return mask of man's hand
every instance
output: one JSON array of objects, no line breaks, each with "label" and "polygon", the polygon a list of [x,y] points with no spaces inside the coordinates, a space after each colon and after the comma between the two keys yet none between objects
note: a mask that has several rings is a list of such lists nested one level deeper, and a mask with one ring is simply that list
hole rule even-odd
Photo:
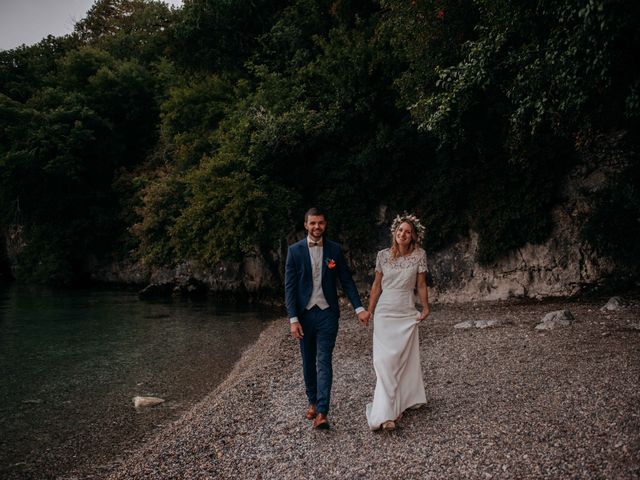
[{"label": "man's hand", "polygon": [[290,324],[290,331],[292,336],[296,339],[301,340],[304,335],[303,330],[299,322],[295,322]]},{"label": "man's hand", "polygon": [[368,326],[371,317],[371,313],[366,310],[364,310],[357,314],[358,319],[364,326]]}]

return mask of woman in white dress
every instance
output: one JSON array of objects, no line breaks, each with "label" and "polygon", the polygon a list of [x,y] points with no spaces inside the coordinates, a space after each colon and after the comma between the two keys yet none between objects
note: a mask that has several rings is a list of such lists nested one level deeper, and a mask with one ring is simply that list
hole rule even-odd
[{"label": "woman in white dress", "polygon": [[[420,406],[426,402],[420,359],[418,329],[418,324],[429,315],[428,296],[426,280],[426,252],[419,246],[425,229],[414,215],[406,214],[396,217],[391,228],[392,236],[392,246],[377,253],[375,277],[370,294],[369,312],[374,313],[373,350],[373,362],[377,378],[373,401],[366,406],[366,413],[369,426],[373,431],[379,429],[392,430],[406,409]],[[416,289],[423,311],[416,309]]]}]

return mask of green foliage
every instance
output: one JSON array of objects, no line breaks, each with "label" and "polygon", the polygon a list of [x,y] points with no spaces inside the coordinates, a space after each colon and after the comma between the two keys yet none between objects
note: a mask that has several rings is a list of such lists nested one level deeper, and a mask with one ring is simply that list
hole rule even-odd
[{"label": "green foliage", "polygon": [[182,212],[171,232],[179,258],[191,258],[199,260],[207,266],[221,260],[239,259],[244,254],[254,253],[264,247],[266,251],[274,246],[280,238],[278,234],[289,226],[288,206],[295,203],[295,197],[291,192],[272,181],[267,177],[254,178],[246,171],[234,171],[224,175],[216,174],[210,170],[216,170],[215,161],[211,161],[189,179],[192,189],[187,208]]},{"label": "green foliage", "polygon": [[77,46],[77,42],[72,37],[63,37],[59,38],[48,36],[37,44],[30,46],[21,46],[12,50],[0,51],[0,93],[20,102],[26,101],[40,89],[50,84],[50,74],[57,69],[57,61]]},{"label": "green foliage", "polygon": [[[54,266],[67,265],[63,270],[69,273],[76,268],[75,261],[92,252],[97,252],[105,248],[112,237],[114,201],[107,193],[110,187],[109,149],[96,140],[108,134],[109,127],[95,112],[82,105],[77,97],[67,95],[61,105],[37,111],[6,99],[0,105],[0,117],[22,117],[22,122],[2,133],[11,140],[0,161],[0,186],[3,224],[20,223],[27,226],[27,247],[21,259],[21,271],[36,276],[40,274],[49,276],[40,279],[66,281],[71,278],[66,273],[59,275],[52,271]],[[39,256],[35,253],[49,238],[50,243]]]},{"label": "green foliage", "polygon": [[282,0],[193,0],[186,3],[177,22],[172,30],[171,47],[173,57],[181,64],[200,71],[216,72],[241,70],[244,63],[256,46],[258,36],[269,30],[277,14],[286,2]]},{"label": "green foliage", "polygon": [[181,171],[196,165],[203,156],[217,147],[216,131],[219,123],[229,112],[230,107],[238,94],[230,80],[223,79],[216,75],[206,75],[201,78],[194,78],[169,88],[167,98],[161,105],[161,127],[163,139],[167,144],[172,146],[174,160]]},{"label": "green foliage", "polygon": [[88,12],[86,17],[76,24],[74,33],[82,42],[103,50],[120,59],[136,59],[141,62],[148,63],[160,58],[171,41],[170,32],[178,17],[177,12],[169,8],[164,2],[149,0],[97,0]]},{"label": "green foliage", "polygon": [[81,274],[79,266],[82,261],[82,255],[87,252],[78,252],[78,256],[74,257],[73,241],[68,230],[58,231],[54,225],[42,224],[30,227],[24,234],[28,241],[20,255],[20,262],[17,268],[17,278],[23,283],[46,283],[61,286],[68,286],[78,281]]},{"label": "green foliage", "polygon": [[2,83],[4,91],[16,97],[0,95],[0,117],[7,120],[0,128],[0,222],[5,225],[19,224],[24,227],[26,246],[19,259],[21,279],[68,283],[83,274],[83,266],[91,256],[112,254],[126,227],[120,209],[128,203],[117,198],[113,183],[122,168],[140,164],[157,140],[157,86],[149,66],[128,58],[121,59],[94,45],[83,44],[76,35],[59,40],[49,39],[33,47],[23,47],[2,53]]},{"label": "green foliage", "polygon": [[[380,27],[381,37],[388,40],[407,64],[396,82],[403,106],[410,111],[419,129],[435,136],[439,148],[451,153],[446,167],[468,179],[460,182],[460,197],[448,212],[456,218],[467,217],[468,225],[480,234],[480,260],[485,263],[493,262],[507,251],[529,242],[541,242],[548,236],[551,226],[550,211],[567,172],[576,157],[568,146],[575,132],[591,128],[629,125],[635,111],[635,92],[640,73],[635,62],[629,62],[630,51],[638,51],[638,37],[633,32],[639,16],[638,6],[623,2],[591,1],[587,2],[565,1],[518,2],[494,1],[406,2],[390,0],[383,3],[387,10]],[[444,216],[435,203],[427,214],[428,218],[435,216],[442,226]],[[446,174],[449,188],[457,183],[452,174]],[[453,231],[463,229],[459,219]]]},{"label": "green foliage", "polygon": [[[538,1],[438,0],[292,0],[266,1],[194,0],[174,11],[161,2],[137,0],[98,0],[69,37],[46,39],[36,45],[0,53],[0,224],[23,224],[28,243],[20,258],[24,278],[67,282],[80,275],[87,257],[133,256],[149,264],[171,265],[188,258],[210,266],[221,260],[282,249],[282,241],[301,227],[303,212],[312,204],[330,211],[330,234],[362,249],[371,249],[381,240],[373,234],[381,205],[417,213],[427,226],[426,248],[439,250],[474,229],[479,235],[479,259],[486,264],[529,242],[544,242],[551,230],[550,212],[576,156],[575,139],[592,130],[625,129],[637,137],[640,107],[640,72],[637,60],[639,5],[621,1],[589,0]],[[636,191],[624,186],[624,178],[601,195],[585,232],[600,251],[612,256],[621,233],[633,220]],[[615,236],[603,231],[603,218],[610,218]]]},{"label": "green foliage", "polygon": [[155,96],[155,80],[150,72],[136,61],[121,61],[116,63],[112,67],[102,66],[89,80],[86,89],[88,104],[100,115],[111,123],[114,144],[118,146],[120,151],[118,164],[129,164],[140,161],[155,142],[157,138],[157,121],[159,110]]},{"label": "green foliage", "polygon": [[[631,52],[637,53],[638,39],[634,33],[639,15],[639,5],[607,0],[516,2],[482,0],[463,7],[474,13],[465,15],[471,20],[475,17],[473,36],[461,35],[462,43],[454,51],[457,57],[446,59],[434,65],[433,55],[420,55],[414,42],[408,42],[404,52],[414,66],[404,75],[401,85],[405,102],[421,128],[433,132],[444,140],[459,141],[467,133],[460,121],[467,110],[472,109],[485,92],[501,93],[496,102],[504,102],[510,130],[507,134],[510,147],[517,152],[539,128],[551,128],[564,134],[600,122],[604,117],[608,122],[620,120],[620,113],[633,110],[634,94],[638,79],[638,66],[629,64]],[[442,23],[447,25],[452,12],[455,25],[459,25],[461,3],[452,2],[442,5]],[[407,29],[395,28],[405,40],[417,34],[425,35],[423,23],[415,23]],[[425,2],[420,12],[433,18],[434,2]],[[390,8],[402,10],[397,2],[389,1]],[[606,96],[610,101],[601,103],[601,96]],[[463,32],[469,28],[460,26],[457,30]]]},{"label": "green foliage", "polygon": [[135,249],[137,257],[147,264],[166,265],[173,265],[178,259],[172,239],[171,230],[185,205],[184,193],[185,187],[183,181],[175,176],[171,170],[165,169],[157,170],[152,178],[143,174],[133,178],[133,188],[139,191],[140,202],[136,207],[137,221],[129,228],[137,241]]}]

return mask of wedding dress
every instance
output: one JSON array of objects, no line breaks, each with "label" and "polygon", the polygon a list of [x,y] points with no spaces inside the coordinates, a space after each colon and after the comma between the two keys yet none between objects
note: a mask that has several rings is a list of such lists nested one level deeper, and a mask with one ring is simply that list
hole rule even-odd
[{"label": "wedding dress", "polygon": [[378,252],[375,270],[382,273],[382,291],[375,309],[373,324],[373,361],[377,379],[373,402],[366,405],[366,413],[369,426],[372,430],[378,429],[384,422],[397,419],[404,410],[426,403],[426,398],[420,361],[419,343],[417,315],[419,314],[415,306],[415,291],[418,273],[427,271],[426,254],[423,249],[416,248],[412,253],[404,257],[391,258],[389,248]]}]

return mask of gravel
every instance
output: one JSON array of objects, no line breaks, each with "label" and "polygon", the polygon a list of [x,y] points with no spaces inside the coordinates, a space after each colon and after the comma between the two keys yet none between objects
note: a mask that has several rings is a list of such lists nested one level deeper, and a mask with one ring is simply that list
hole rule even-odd
[{"label": "gravel", "polygon": [[[127,479],[161,479],[256,478],[262,479],[403,478],[610,478],[623,479],[640,478],[640,332],[632,327],[639,319],[640,302],[631,299],[621,311],[601,312],[604,301],[519,301],[433,305],[431,316],[420,327],[422,360],[428,403],[423,409],[407,411],[394,432],[370,432],[365,417],[365,405],[371,398],[375,382],[371,352],[371,328],[360,327],[351,312],[344,311],[334,358],[334,381],[329,431],[313,431],[304,416],[306,406],[298,346],[289,336],[286,318],[267,327],[256,344],[249,348],[230,376],[203,401],[138,449],[107,465],[97,466],[92,478]],[[560,330],[536,331],[535,326],[547,312],[569,309],[580,321]],[[474,321],[495,320],[502,328],[454,329],[454,325],[470,319]]]}]

